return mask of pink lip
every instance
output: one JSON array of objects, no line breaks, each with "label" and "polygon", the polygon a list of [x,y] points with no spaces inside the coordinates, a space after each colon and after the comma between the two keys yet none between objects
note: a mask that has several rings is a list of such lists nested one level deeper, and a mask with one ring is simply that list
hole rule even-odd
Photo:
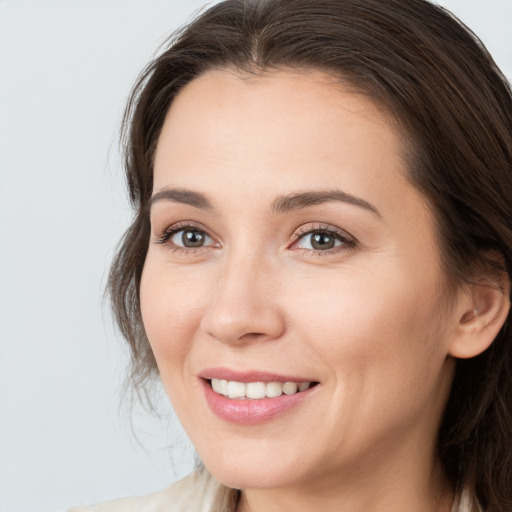
[{"label": "pink lip", "polygon": [[257,370],[242,372],[221,367],[217,368],[206,369],[199,374],[199,377],[209,380],[213,378],[247,383],[252,382],[298,382],[312,382],[316,380],[302,376],[286,376]]},{"label": "pink lip", "polygon": [[209,380],[214,378],[244,382],[312,382],[304,378],[291,377],[261,372],[238,372],[226,369],[217,368],[202,372],[200,376],[206,401],[212,412],[225,421],[243,425],[250,425],[264,423],[303,403],[317,390],[319,386],[315,386],[307,390],[290,395],[282,395],[278,397],[252,400],[246,399],[234,400],[214,392],[210,385]]}]

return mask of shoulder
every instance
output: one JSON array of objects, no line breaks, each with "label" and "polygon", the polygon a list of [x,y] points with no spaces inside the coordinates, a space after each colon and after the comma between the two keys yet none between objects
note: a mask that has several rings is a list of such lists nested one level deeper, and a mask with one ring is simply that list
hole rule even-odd
[{"label": "shoulder", "polygon": [[467,487],[457,496],[453,505],[451,512],[483,512],[483,511],[476,498],[473,492]]},{"label": "shoulder", "polygon": [[212,504],[218,494],[224,487],[219,483],[205,470],[201,470],[194,473],[158,492],[142,496],[117,499],[89,507],[79,507],[71,509],[67,512],[209,512]]}]

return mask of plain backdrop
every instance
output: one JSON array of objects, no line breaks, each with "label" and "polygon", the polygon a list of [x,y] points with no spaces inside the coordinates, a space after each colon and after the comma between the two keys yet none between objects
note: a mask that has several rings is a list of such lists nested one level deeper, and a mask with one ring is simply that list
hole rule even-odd
[{"label": "plain backdrop", "polygon": [[[57,512],[78,504],[89,504],[115,497],[152,492],[186,474],[193,466],[193,450],[163,399],[161,420],[136,408],[132,429],[120,392],[128,354],[114,333],[108,308],[102,305],[102,292],[113,249],[130,218],[117,146],[117,134],[124,103],[135,78],[168,34],[189,18],[204,2],[194,0],[140,1],[42,1],[0,0],[0,471],[0,512]],[[450,8],[480,36],[508,77],[512,77],[512,0],[447,0],[440,2]]]}]

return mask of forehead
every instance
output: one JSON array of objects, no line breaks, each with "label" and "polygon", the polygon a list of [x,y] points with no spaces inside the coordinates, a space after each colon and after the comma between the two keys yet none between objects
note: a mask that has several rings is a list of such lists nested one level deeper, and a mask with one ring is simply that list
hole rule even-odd
[{"label": "forehead", "polygon": [[[402,139],[393,122],[367,97],[344,90],[326,74],[277,72],[258,77],[241,76],[228,71],[213,71],[204,74],[185,87],[169,109],[159,140],[155,157],[154,195],[165,189],[178,189],[196,192],[206,198],[222,221],[238,230],[249,226],[254,230],[273,225],[276,201],[283,197],[309,192],[340,191],[372,205],[379,214],[380,220],[360,208],[345,205],[336,215],[340,222],[348,220],[369,230],[379,222],[379,238],[399,252],[405,247],[417,244],[424,253],[437,254],[438,248],[432,212],[426,198],[409,182],[406,161],[403,156]],[[432,257],[430,263],[437,261],[437,256]]]},{"label": "forehead", "polygon": [[175,99],[167,114],[157,147],[154,170],[154,194],[169,187],[193,190],[226,207],[227,212],[271,210],[278,196],[330,190],[339,190],[375,206],[384,216],[399,196],[403,204],[408,199],[416,202],[418,195],[411,192],[401,148],[402,139],[384,113],[368,97],[348,91],[329,75],[318,71],[273,71],[260,76],[238,73],[231,70],[214,70],[201,75],[185,87]]},{"label": "forehead", "polygon": [[394,170],[406,174],[402,153],[402,138],[394,127],[393,122],[367,97],[347,91],[329,75],[319,71],[272,71],[259,76],[238,73],[228,70],[212,70],[201,75],[186,86],[177,96],[169,109],[157,146],[155,158],[155,189],[165,185],[169,178],[179,180],[186,177],[191,180],[206,166],[210,172],[235,168],[238,180],[244,175],[256,177],[266,171],[280,181],[294,178],[299,181],[303,172],[320,173],[324,167],[354,168],[355,173],[362,163],[380,173],[383,161],[390,162]]}]

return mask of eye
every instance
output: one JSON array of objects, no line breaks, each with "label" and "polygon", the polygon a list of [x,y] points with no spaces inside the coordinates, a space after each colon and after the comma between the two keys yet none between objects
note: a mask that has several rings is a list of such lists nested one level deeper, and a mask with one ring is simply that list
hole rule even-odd
[{"label": "eye", "polygon": [[323,250],[328,250],[341,245],[341,241],[337,240],[332,234],[325,232],[315,232],[302,236],[297,245],[297,247],[306,249]]},{"label": "eye", "polygon": [[300,229],[296,241],[293,245],[293,249],[303,249],[318,252],[324,252],[328,254],[342,250],[353,248],[356,244],[356,240],[352,237],[343,231],[333,227],[313,227],[310,226]]},{"label": "eye", "polygon": [[202,247],[212,242],[212,239],[203,231],[196,229],[184,229],[177,231],[174,235],[170,237],[170,241],[175,245],[180,247],[193,248]]},{"label": "eye", "polygon": [[192,250],[215,245],[213,240],[205,231],[194,225],[185,225],[181,224],[171,226],[158,238],[157,243],[162,244],[169,244],[170,247],[175,249]]}]

